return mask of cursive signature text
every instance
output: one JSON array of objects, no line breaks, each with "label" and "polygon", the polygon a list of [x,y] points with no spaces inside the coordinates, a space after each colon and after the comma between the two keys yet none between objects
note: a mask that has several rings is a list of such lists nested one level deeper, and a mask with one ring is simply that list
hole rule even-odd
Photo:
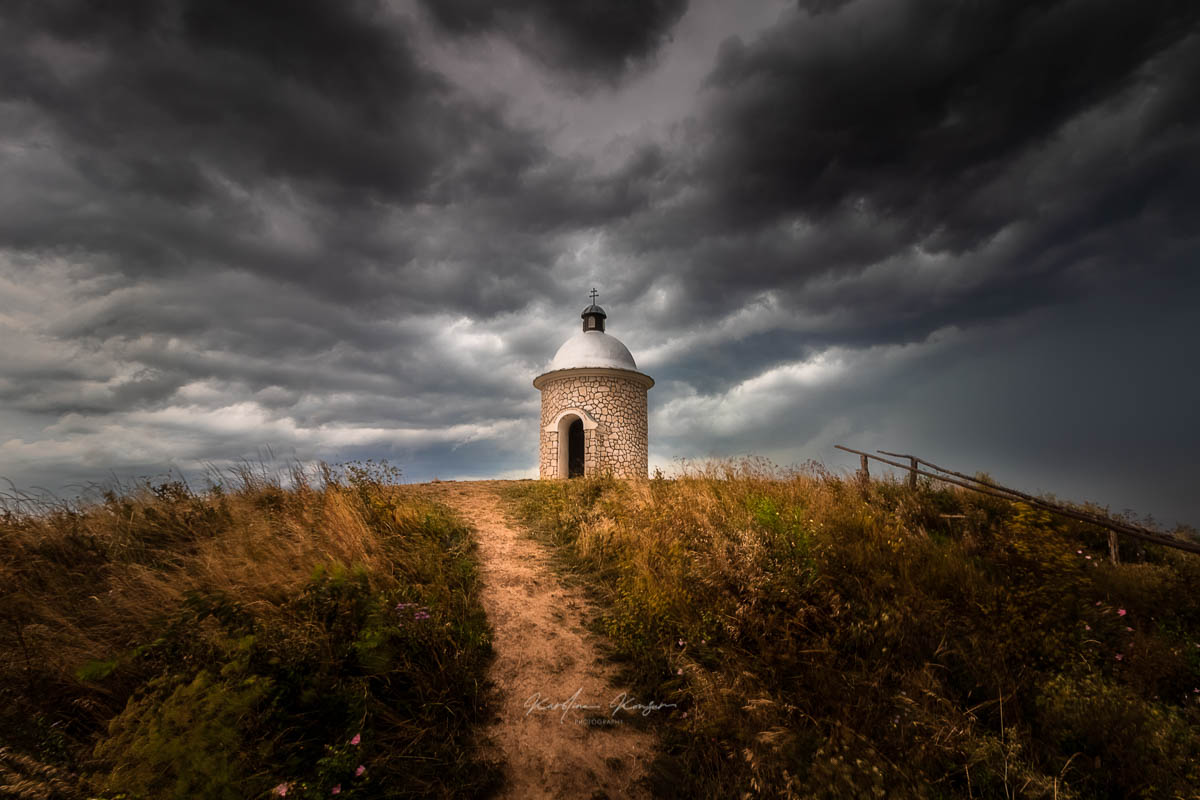
[{"label": "cursive signature text", "polygon": [[571,711],[578,710],[599,710],[600,706],[596,704],[588,704],[580,702],[579,697],[582,691],[582,686],[564,701],[554,701],[542,698],[540,691],[535,693],[526,700],[524,705],[527,717],[534,712],[561,711],[560,722],[564,722]]},{"label": "cursive signature text", "polygon": [[661,703],[653,701],[642,703],[635,702],[635,698],[622,691],[610,704],[611,716],[615,717],[619,711],[626,711],[632,713],[640,713],[641,717],[647,716],[651,713],[668,708],[674,708],[678,705],[674,703]]}]

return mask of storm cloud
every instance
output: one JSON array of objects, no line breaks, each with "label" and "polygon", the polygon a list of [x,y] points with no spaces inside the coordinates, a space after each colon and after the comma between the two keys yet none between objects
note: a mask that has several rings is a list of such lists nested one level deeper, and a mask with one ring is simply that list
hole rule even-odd
[{"label": "storm cloud", "polygon": [[478,35],[497,31],[518,41],[549,66],[608,82],[615,82],[653,56],[686,10],[687,0],[611,0],[607,2],[564,3],[553,0],[503,0],[499,3],[480,0],[421,0],[422,5],[442,30],[460,35]]},{"label": "storm cloud", "polygon": [[463,2],[55,2],[5,3],[0,22],[0,473],[20,486],[63,487],[174,469],[189,474],[271,452],[303,461],[390,457],[413,478],[534,475],[538,397],[529,382],[574,328],[590,287],[597,286],[614,332],[659,383],[651,393],[651,462],[758,452],[786,464],[813,458],[839,466],[835,442],[915,451],[1030,488],[1196,525],[1200,512],[1187,457],[1200,443],[1191,408],[1200,201],[1200,7],[1188,2],[883,0],[623,3]]}]

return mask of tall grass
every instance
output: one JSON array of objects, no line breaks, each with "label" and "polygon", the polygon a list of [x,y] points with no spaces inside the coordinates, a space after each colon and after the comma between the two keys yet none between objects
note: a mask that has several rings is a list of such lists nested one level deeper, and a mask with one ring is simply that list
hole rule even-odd
[{"label": "tall grass", "polygon": [[816,468],[788,473],[751,461],[708,465],[671,480],[541,482],[510,490],[518,513],[596,593],[604,612],[601,622],[643,697],[678,704],[653,774],[654,791],[664,797],[1170,798],[1196,796],[1200,771],[1200,557],[1148,546],[1141,563],[1108,564],[1105,533],[1091,526],[1054,518],[1024,505],[925,484],[915,491],[886,480],[862,486]]},{"label": "tall grass", "polygon": [[498,770],[478,755],[473,728],[486,712],[481,680],[490,656],[489,629],[478,600],[473,545],[467,528],[443,507],[400,495],[385,467],[355,465],[310,480],[297,472],[292,489],[245,469],[233,487],[194,493],[178,482],[147,486],[77,509],[64,506],[31,514],[10,509],[0,517],[0,794],[27,797],[202,798],[329,797],[335,789],[344,797],[453,797],[483,793],[497,782]]}]

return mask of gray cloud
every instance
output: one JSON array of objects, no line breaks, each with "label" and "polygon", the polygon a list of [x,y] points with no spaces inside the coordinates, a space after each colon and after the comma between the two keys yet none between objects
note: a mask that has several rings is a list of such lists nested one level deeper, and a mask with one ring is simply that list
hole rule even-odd
[{"label": "gray cloud", "polygon": [[682,288],[672,322],[691,314],[706,321],[769,292],[801,318],[806,343],[883,342],[918,339],[943,326],[987,321],[1040,305],[1070,302],[1127,272],[1130,264],[1168,280],[1180,247],[1193,247],[1197,206],[1185,189],[1200,182],[1198,130],[1175,121],[1196,105],[1194,69],[1200,50],[1193,6],[1165,4],[1158,15],[1126,3],[972,7],[941,3],[881,4],[862,0],[818,16],[796,13],[753,43],[727,42],[712,74],[701,127],[692,137],[685,200],[639,217],[623,231],[626,247],[672,266],[669,280]]},{"label": "gray cloud", "polygon": [[[8,3],[0,15],[0,395],[0,473],[23,485],[51,485],[230,463],[265,450],[302,460],[387,456],[416,478],[523,474],[535,466],[537,396],[528,382],[576,326],[587,288],[599,286],[611,327],[659,383],[651,394],[654,458],[760,451],[783,462],[834,458],[833,441],[908,447],[1041,488],[1198,521],[1200,506],[1176,476],[1198,429],[1181,401],[1197,388],[1176,378],[1195,298],[1200,175],[1200,12],[1192,3],[1068,2],[879,2],[754,3],[746,12],[715,2],[627,4],[459,3],[86,3]],[[1106,369],[1133,379],[1083,394],[1078,387]],[[464,52],[499,42],[482,61],[466,65]],[[597,143],[582,128],[606,115]],[[674,110],[639,127],[657,103]],[[1131,385],[1158,387],[1153,403]]]},{"label": "gray cloud", "polygon": [[564,3],[553,0],[503,0],[497,3],[478,0],[421,0],[421,4],[442,29],[460,35],[499,32],[529,48],[544,62],[572,73],[608,82],[616,82],[652,56],[687,9],[687,0],[615,0],[605,3]]}]

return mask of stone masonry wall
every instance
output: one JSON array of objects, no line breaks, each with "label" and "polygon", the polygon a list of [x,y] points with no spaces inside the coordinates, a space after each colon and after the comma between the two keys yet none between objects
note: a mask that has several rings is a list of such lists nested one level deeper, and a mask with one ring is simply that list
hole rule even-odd
[{"label": "stone masonry wall", "polygon": [[569,375],[549,381],[542,389],[542,401],[540,447],[540,478],[558,478],[558,432],[544,430],[563,409],[577,408],[587,412],[598,422],[598,427],[584,431],[584,474],[589,475],[609,472],[617,477],[647,477],[648,464],[647,389],[636,380],[608,375]]}]

